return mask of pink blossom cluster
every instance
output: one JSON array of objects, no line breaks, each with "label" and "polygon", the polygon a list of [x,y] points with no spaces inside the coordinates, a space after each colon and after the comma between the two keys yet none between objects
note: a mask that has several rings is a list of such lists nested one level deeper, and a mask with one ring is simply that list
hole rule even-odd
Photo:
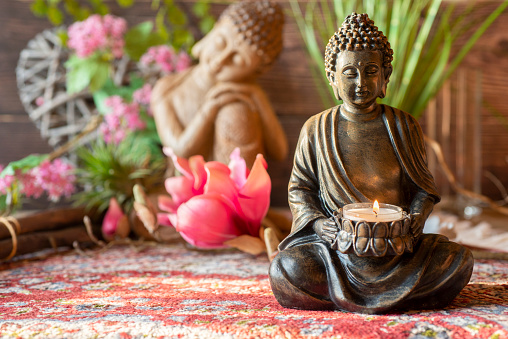
[{"label": "pink blossom cluster", "polygon": [[109,15],[101,16],[96,14],[89,17],[85,21],[76,22],[69,27],[68,32],[69,39],[67,44],[70,48],[74,49],[78,57],[85,58],[91,55],[97,51],[106,52],[111,52],[115,58],[121,58],[123,54],[123,48],[125,43],[124,39],[124,35],[127,29],[127,24],[125,19]]},{"label": "pink blossom cluster", "polygon": [[106,143],[112,143],[119,144],[127,135],[130,132],[143,129],[147,126],[140,116],[140,109],[139,104],[135,102],[131,103],[127,103],[119,96],[112,96],[106,99],[105,103],[111,110],[104,118],[104,122],[100,125],[100,130]]},{"label": "pink blossom cluster", "polygon": [[[62,197],[69,197],[75,190],[74,183],[76,179],[74,172],[75,167],[72,165],[59,159],[56,159],[51,162],[48,160],[43,161],[40,165],[24,173],[18,170],[15,175],[6,175],[0,179],[0,194],[6,194],[11,189],[13,185],[17,185],[20,190],[20,194],[29,198],[40,198],[45,192],[51,201],[57,201]],[[0,172],[4,169],[0,166]]]},{"label": "pink blossom cluster", "polygon": [[152,90],[152,85],[148,83],[147,82],[144,86],[137,90],[133,93],[133,101],[137,103],[144,106],[147,110],[147,114],[152,115],[150,109],[149,110],[150,101]]},{"label": "pink blossom cluster", "polygon": [[182,51],[177,54],[172,47],[165,45],[161,45],[155,46],[149,48],[147,52],[141,57],[140,62],[143,66],[150,67],[156,67],[160,71],[164,73],[180,72],[190,67],[191,63],[191,58],[186,52]]},{"label": "pink blossom cluster", "polygon": [[[0,194],[6,194],[7,192],[11,187],[15,180],[15,177],[11,175],[7,175],[1,178],[0,179]],[[0,165],[0,172],[1,174],[4,169],[4,166]]]}]

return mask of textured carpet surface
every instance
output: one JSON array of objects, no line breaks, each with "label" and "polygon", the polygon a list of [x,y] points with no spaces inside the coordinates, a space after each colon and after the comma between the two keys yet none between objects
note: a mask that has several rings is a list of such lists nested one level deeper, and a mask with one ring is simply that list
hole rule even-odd
[{"label": "textured carpet surface", "polygon": [[89,257],[81,256],[74,253],[50,257],[40,261],[14,262],[0,265],[0,338],[256,338],[498,338],[508,338],[508,261],[477,260],[472,280],[450,306],[443,310],[384,315],[378,316],[339,312],[296,311],[281,308],[272,295],[267,275],[268,259],[235,252],[206,252],[190,251],[179,245],[150,247],[139,252],[129,247],[114,247],[105,252]]}]

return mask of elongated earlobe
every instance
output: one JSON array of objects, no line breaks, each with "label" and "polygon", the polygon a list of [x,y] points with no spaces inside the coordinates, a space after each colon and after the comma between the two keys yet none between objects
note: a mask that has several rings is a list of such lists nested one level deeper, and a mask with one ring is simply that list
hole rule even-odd
[{"label": "elongated earlobe", "polygon": [[338,86],[336,82],[335,77],[334,77],[330,75],[328,78],[329,82],[329,85],[332,87],[335,98],[340,101],[341,99],[338,90]]},{"label": "elongated earlobe", "polygon": [[383,71],[384,79],[384,83],[382,87],[381,92],[378,97],[382,99],[383,98],[386,96],[387,88],[388,82],[389,84],[389,79],[392,73],[393,68],[392,68],[391,64],[390,66],[384,68]]},{"label": "elongated earlobe", "polygon": [[341,101],[342,100],[339,94],[338,88],[334,85],[332,85],[333,90],[334,94],[334,96],[335,96],[337,100]]},{"label": "elongated earlobe", "polygon": [[386,96],[387,86],[387,84],[386,81],[382,87],[381,92],[378,97],[382,99]]}]

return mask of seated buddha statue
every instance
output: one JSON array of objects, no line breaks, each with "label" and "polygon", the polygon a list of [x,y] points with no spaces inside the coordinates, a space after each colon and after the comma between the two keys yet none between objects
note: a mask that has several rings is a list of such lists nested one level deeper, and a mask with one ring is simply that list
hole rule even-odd
[{"label": "seated buddha statue", "polygon": [[[334,309],[365,313],[383,313],[403,310],[441,308],[451,302],[468,282],[472,273],[473,259],[469,250],[438,234],[421,234],[425,221],[440,198],[427,165],[424,140],[420,126],[410,114],[389,106],[377,103],[377,99],[385,96],[392,69],[393,52],[387,39],[366,14],[353,14],[347,17],[339,30],[330,39],[325,52],[326,74],[337,98],[343,103],[311,117],[303,126],[296,149],[293,168],[289,184],[289,202],[293,218],[292,233],[279,244],[279,252],[272,262],[269,273],[271,286],[275,297],[282,306],[295,309],[326,310]],[[373,226],[341,228],[336,215],[346,204],[371,202],[375,200],[401,207],[408,217],[404,225],[377,235]],[[379,252],[363,252],[358,249],[362,243],[364,247],[379,244],[386,250]],[[360,241],[352,247],[345,239]]]},{"label": "seated buddha statue", "polygon": [[283,130],[265,93],[256,82],[256,78],[274,62],[282,49],[282,37],[283,15],[280,6],[266,1],[244,1],[230,5],[223,13],[211,31],[193,47],[192,53],[200,62],[185,72],[166,76],[157,82],[152,93],[151,104],[157,130],[163,145],[172,148],[177,156],[186,158],[190,156],[200,154],[208,161],[214,160],[228,163],[230,154],[237,147],[250,168],[259,152],[275,160],[282,160],[287,155],[287,141]]}]

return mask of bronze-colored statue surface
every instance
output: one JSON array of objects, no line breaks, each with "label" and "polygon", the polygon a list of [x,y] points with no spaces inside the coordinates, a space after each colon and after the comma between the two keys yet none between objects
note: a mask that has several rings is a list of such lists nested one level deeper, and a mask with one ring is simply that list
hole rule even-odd
[{"label": "bronze-colored statue surface", "polygon": [[[347,17],[339,31],[332,36],[326,48],[325,64],[328,78],[338,99],[342,99],[344,103],[309,118],[302,129],[295,154],[294,165],[289,185],[289,201],[294,220],[291,233],[279,246],[280,251],[270,266],[270,281],[275,298],[284,307],[302,309],[336,309],[366,313],[384,313],[396,310],[441,308],[450,303],[468,282],[472,273],[473,259],[470,251],[440,235],[422,233],[424,222],[440,198],[428,168],[422,131],[416,120],[406,112],[375,102],[378,97],[384,97],[392,68],[391,64],[393,52],[386,38],[366,15],[354,13]],[[350,220],[341,215],[344,205],[375,200],[400,207],[405,211],[404,216],[391,222],[371,222]]]},{"label": "bronze-colored statue surface", "polygon": [[280,6],[266,1],[245,1],[230,5],[224,12],[210,33],[195,45],[192,51],[193,55],[199,59],[199,63],[187,72],[168,76],[159,80],[153,91],[151,103],[158,133],[164,146],[171,147],[177,156],[184,157],[200,154],[207,160],[215,160],[228,163],[231,152],[238,146],[248,166],[252,166],[257,154],[261,153],[276,160],[281,160],[287,155],[287,143],[285,135],[265,93],[256,83],[256,78],[276,59],[282,48],[282,37],[283,15]]}]

